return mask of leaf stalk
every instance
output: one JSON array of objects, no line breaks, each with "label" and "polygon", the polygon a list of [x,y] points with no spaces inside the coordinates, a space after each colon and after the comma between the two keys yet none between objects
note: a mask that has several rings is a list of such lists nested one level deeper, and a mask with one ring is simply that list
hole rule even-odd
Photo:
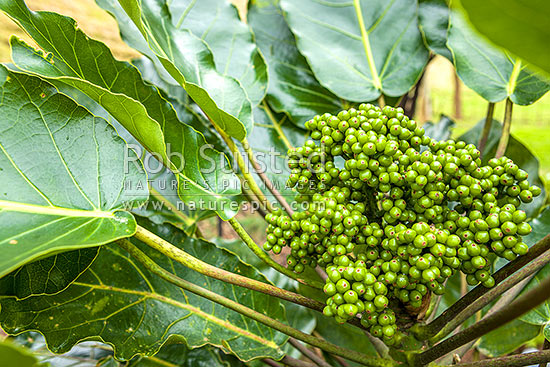
[{"label": "leaf stalk", "polygon": [[[196,258],[153,233],[142,227],[138,226],[134,237],[149,246],[188,268],[206,276],[269,295],[301,305],[317,311],[322,310],[324,306],[321,302],[305,297],[299,294],[282,289],[267,283],[245,277],[214,266],[204,262],[200,259]],[[120,245],[127,249],[126,245]]]},{"label": "leaf stalk", "polygon": [[165,280],[185,290],[219,304],[285,334],[328,352],[362,364],[366,366],[375,367],[390,367],[397,366],[395,362],[390,360],[373,357],[355,351],[340,347],[324,340],[302,332],[259,312],[207,289],[201,287],[179,277],[173,274],[161,267],[135,246],[127,240],[122,240],[118,243],[124,248],[138,261],[142,264],[150,271]]},{"label": "leaf stalk", "polygon": [[288,342],[299,351],[306,357],[316,364],[316,366],[321,367],[333,367],[323,359],[294,338],[291,337]]},{"label": "leaf stalk", "polygon": [[543,363],[538,367],[545,366],[550,360],[550,350],[545,350],[543,351],[535,352],[502,357],[483,360],[474,362],[462,363],[457,364],[456,367],[503,367],[514,366],[516,367],[532,365],[538,363]]},{"label": "leaf stalk", "polygon": [[260,178],[265,185],[289,215],[292,215],[294,212],[286,200],[273,184],[261,167],[255,158],[254,153],[247,139],[245,137],[242,141],[243,148],[247,154],[248,158],[254,169],[256,173]]},{"label": "leaf stalk", "polygon": [[271,212],[275,209],[272,204],[266,197],[261,189],[256,182],[245,162],[239,150],[231,137],[224,132],[221,128],[210,119],[211,123],[222,138],[232,153],[237,162],[237,164],[245,181],[250,189],[261,203]]}]

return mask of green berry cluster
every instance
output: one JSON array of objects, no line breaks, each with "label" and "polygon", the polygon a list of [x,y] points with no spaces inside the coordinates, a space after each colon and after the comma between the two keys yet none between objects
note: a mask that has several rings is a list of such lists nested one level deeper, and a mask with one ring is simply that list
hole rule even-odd
[{"label": "green berry cluster", "polygon": [[298,273],[318,265],[324,268],[328,276],[324,289],[327,299],[324,314],[344,323],[362,312],[361,322],[370,328],[371,333],[392,345],[397,331],[395,311],[404,306],[418,309],[431,293],[444,294],[444,281],[458,270],[464,273],[469,284],[491,287],[496,283],[491,274],[490,253],[511,260],[529,251],[521,237],[531,232],[525,212],[519,209],[521,203],[529,203],[542,192],[540,188],[529,185],[527,173],[506,157],[491,159],[487,165],[482,165],[479,150],[472,144],[454,140],[440,141],[426,136],[423,129],[405,115],[402,109],[387,106],[382,108],[367,103],[334,115],[327,113],[307,121],[305,125],[311,132],[311,138],[302,147],[289,149],[288,164],[291,171],[287,184],[298,192],[295,200],[305,204],[306,210],[288,215],[278,210],[266,216],[268,227],[264,250],[280,253],[285,246],[289,246],[288,267]]}]

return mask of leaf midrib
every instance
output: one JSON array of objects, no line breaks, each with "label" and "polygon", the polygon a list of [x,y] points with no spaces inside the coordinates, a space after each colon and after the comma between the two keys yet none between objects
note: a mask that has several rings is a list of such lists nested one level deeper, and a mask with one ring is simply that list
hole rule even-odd
[{"label": "leaf midrib", "polygon": [[361,37],[366,58],[368,63],[372,78],[372,82],[375,88],[381,91],[382,89],[382,84],[376,68],[368,35],[367,30],[365,26],[361,8],[360,0],[354,0],[353,2],[356,15],[361,34]]},{"label": "leaf midrib", "polygon": [[513,69],[506,87],[507,87],[507,94],[509,98],[514,92],[517,84],[517,80],[521,71],[521,59],[517,58],[513,63]]},{"label": "leaf midrib", "polygon": [[77,209],[54,206],[46,206],[10,201],[0,200],[0,211],[10,211],[23,213],[70,217],[83,217],[106,218],[115,218],[114,212],[108,212],[100,210],[89,210]]}]

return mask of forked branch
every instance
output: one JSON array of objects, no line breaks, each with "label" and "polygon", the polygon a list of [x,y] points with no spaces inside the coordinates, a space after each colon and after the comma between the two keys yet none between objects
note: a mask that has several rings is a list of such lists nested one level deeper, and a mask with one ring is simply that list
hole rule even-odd
[{"label": "forked branch", "polygon": [[493,330],[498,328],[530,311],[550,297],[550,293],[547,292],[550,286],[550,277],[541,281],[539,285],[522,295],[512,302],[490,315],[471,326],[463,330],[425,351],[415,356],[414,361],[414,366],[419,367],[423,366],[441,357],[465,344],[482,336]]},{"label": "forked branch", "polygon": [[[491,292],[494,297],[490,296],[484,299],[490,298],[489,302],[500,294],[493,290],[497,289],[502,292],[506,290],[534,272],[550,260],[549,256],[539,259],[538,258],[550,249],[550,234],[531,247],[526,255],[518,257],[517,259],[509,263],[494,274],[496,285],[492,290],[481,285],[479,285],[456,302],[430,323],[425,325],[419,324],[415,325],[411,330],[418,339],[425,340],[434,336],[440,332],[445,327],[447,331],[452,327],[451,331],[458,326],[457,321],[453,321],[467,308],[473,305],[480,298],[487,293]],[[531,264],[528,270],[524,270],[503,286],[499,284],[522,268],[535,259],[535,265]],[[457,324],[454,326],[448,326],[450,323]],[[475,309],[474,313],[478,310],[474,306],[471,310]],[[441,336],[448,335],[441,332]],[[482,302],[477,304],[484,304]]]}]

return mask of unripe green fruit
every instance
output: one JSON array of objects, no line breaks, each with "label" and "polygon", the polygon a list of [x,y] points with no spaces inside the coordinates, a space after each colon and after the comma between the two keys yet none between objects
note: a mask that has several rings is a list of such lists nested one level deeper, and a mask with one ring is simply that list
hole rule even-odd
[{"label": "unripe green fruit", "polygon": [[403,109],[389,106],[382,108],[363,102],[358,109],[350,108],[335,115],[324,113],[306,122],[306,128],[311,131],[311,138],[300,147],[289,149],[289,186],[297,191],[296,201],[306,205],[306,209],[287,216],[280,208],[265,216],[268,226],[264,250],[279,253],[288,246],[287,267],[298,273],[318,265],[324,267],[328,276],[323,289],[328,298],[323,314],[343,323],[359,313],[364,313],[360,322],[388,344],[395,344],[400,339],[394,313],[391,308],[404,306],[421,307],[423,298],[432,293],[439,295],[445,291],[442,283],[457,271],[465,272],[467,283],[493,287],[496,282],[490,273],[492,254],[512,261],[529,250],[521,238],[532,232],[525,213],[519,206],[541,194],[541,189],[528,183],[528,174],[507,157],[489,160],[487,166],[481,163],[479,150],[472,144],[453,140],[439,141],[426,136],[424,130],[403,114]]}]

